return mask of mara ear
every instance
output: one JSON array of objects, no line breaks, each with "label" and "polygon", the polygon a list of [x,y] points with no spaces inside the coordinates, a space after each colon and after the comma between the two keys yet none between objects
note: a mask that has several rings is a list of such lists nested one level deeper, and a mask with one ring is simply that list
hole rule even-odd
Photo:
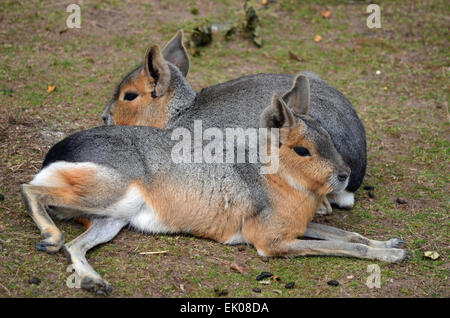
[{"label": "mara ear", "polygon": [[184,77],[186,77],[188,73],[189,69],[189,59],[187,51],[183,43],[184,39],[184,34],[181,28],[176,34],[166,45],[163,50],[163,55],[165,60],[173,64],[179,68]]},{"label": "mara ear", "polygon": [[149,47],[145,55],[143,64],[144,70],[147,76],[153,79],[155,83],[155,87],[153,93],[154,97],[159,97],[164,95],[166,91],[169,86],[171,77],[170,70],[167,63],[161,54],[159,46],[155,45]]},{"label": "mara ear", "polygon": [[283,100],[276,92],[273,96],[271,105],[266,108],[261,115],[260,120],[260,127],[265,128],[290,128],[296,126],[296,120],[293,114],[289,108]]},{"label": "mara ear", "polygon": [[290,108],[294,110],[297,114],[301,115],[305,115],[308,113],[310,104],[310,86],[309,81],[307,77],[303,75],[298,75],[295,79],[294,84],[290,91],[287,92],[283,97],[283,99]]}]

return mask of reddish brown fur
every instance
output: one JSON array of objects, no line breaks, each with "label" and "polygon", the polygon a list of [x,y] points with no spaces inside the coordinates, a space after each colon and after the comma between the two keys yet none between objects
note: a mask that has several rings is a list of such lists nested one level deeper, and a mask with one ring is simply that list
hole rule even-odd
[{"label": "reddish brown fur", "polygon": [[[144,196],[147,203],[159,216],[161,220],[168,228],[181,232],[186,231],[196,236],[213,239],[220,242],[225,242],[232,237],[234,233],[238,232],[243,217],[250,215],[253,207],[245,204],[233,202],[233,198],[225,192],[217,193],[211,198],[201,196],[201,191],[192,187],[187,188],[181,185],[169,181],[162,177],[153,181],[150,189],[140,181],[133,182],[132,185],[137,186]],[[229,202],[225,210],[225,201],[222,199],[227,195]]]},{"label": "reddish brown fur", "polygon": [[81,217],[78,217],[74,218],[74,221],[83,225],[83,226],[86,230],[89,229],[92,224],[92,220],[91,222],[88,218],[80,216]]},{"label": "reddish brown fur", "polygon": [[56,188],[54,195],[64,200],[70,204],[76,204],[79,198],[89,193],[98,181],[94,176],[95,174],[95,170],[91,168],[87,167],[79,167],[77,168],[59,170],[55,177],[59,179],[58,181],[65,185]]},{"label": "reddish brown fur", "polygon": [[[128,125],[132,126],[136,125],[151,126],[159,128],[164,128],[168,120],[168,113],[167,106],[173,95],[173,90],[171,85],[163,96],[154,98],[152,96],[152,91],[154,90],[155,86],[154,80],[146,74],[146,72],[142,69],[137,75],[121,87],[118,98],[111,110],[111,114],[116,125]],[[139,95],[135,100],[127,101],[123,99],[124,95],[128,91],[137,93]]]},{"label": "reddish brown fur", "polygon": [[[300,157],[291,149],[296,146],[306,147],[313,154],[318,153],[315,145],[304,136],[305,127],[300,125],[290,129],[280,129],[280,139],[283,143],[279,150],[280,166],[277,174],[267,175],[266,181],[267,191],[271,196],[273,205],[271,217],[262,219],[254,218],[246,222],[242,231],[244,236],[261,252],[268,256],[281,255],[287,252],[283,247],[283,241],[290,241],[302,236],[305,232],[308,224],[312,219],[320,204],[328,193],[332,191],[327,182],[332,172],[331,166],[324,160],[315,156],[307,157]],[[293,188],[286,180],[289,175],[298,183],[300,189]]]}]

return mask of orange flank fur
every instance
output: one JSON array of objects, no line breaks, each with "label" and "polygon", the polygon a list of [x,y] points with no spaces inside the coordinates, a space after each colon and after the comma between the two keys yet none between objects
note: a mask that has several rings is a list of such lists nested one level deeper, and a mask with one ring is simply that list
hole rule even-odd
[{"label": "orange flank fur", "polygon": [[74,218],[74,221],[83,225],[83,226],[86,230],[89,229],[92,224],[92,223],[93,222],[88,219],[84,217],[81,216],[79,217]]},{"label": "orange flank fur", "polygon": [[133,182],[132,185],[137,186],[144,196],[147,203],[157,214],[162,222],[170,229],[175,232],[187,232],[197,236],[212,239],[221,242],[225,242],[231,238],[240,229],[243,219],[253,214],[251,203],[246,204],[234,201],[232,196],[225,189],[219,193],[215,193],[210,196],[202,196],[202,191],[192,186],[188,187],[177,184],[162,177],[152,181],[152,185],[150,189],[140,181]]},{"label": "orange flank fur", "polygon": [[97,178],[95,176],[95,169],[88,167],[77,167],[70,169],[58,170],[56,177],[62,186],[58,187],[54,190],[54,195],[59,198],[64,200],[68,204],[76,204],[80,198],[92,192],[92,190],[98,182]]}]

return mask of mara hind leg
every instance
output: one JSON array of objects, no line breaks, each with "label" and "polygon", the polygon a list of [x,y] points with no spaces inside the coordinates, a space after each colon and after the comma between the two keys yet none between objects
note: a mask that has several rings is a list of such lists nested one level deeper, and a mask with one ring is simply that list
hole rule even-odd
[{"label": "mara hind leg", "polygon": [[277,246],[272,248],[271,254],[274,256],[316,256],[320,255],[327,256],[336,256],[353,257],[365,259],[373,259],[393,263],[399,263],[410,257],[410,253],[406,250],[395,248],[377,248],[358,243],[352,243],[340,241],[300,240],[296,239],[294,240],[287,240],[280,242]]},{"label": "mara hind leg", "polygon": [[64,218],[70,218],[80,216],[84,214],[105,215],[105,208],[117,201],[124,193],[127,187],[127,182],[111,170],[97,165],[86,163],[79,164],[75,163],[59,162],[47,167],[37,174],[30,183],[21,185],[22,196],[29,214],[40,230],[43,240],[36,245],[39,250],[51,253],[57,252],[64,243],[64,238],[61,232],[56,226],[48,214],[47,210],[54,211],[57,217]]},{"label": "mara hind leg", "polygon": [[345,242],[356,243],[367,245],[371,247],[380,248],[396,248],[405,243],[402,239],[395,238],[385,241],[372,240],[365,237],[357,233],[353,232],[349,232],[344,230],[329,226],[321,224],[310,222],[307,227],[304,237],[324,240]]},{"label": "mara hind leg", "polygon": [[48,214],[46,210],[47,199],[49,192],[46,191],[39,187],[27,184],[23,184],[21,187],[21,191],[26,209],[39,229],[43,240],[37,243],[36,246],[38,250],[53,253],[57,252],[64,245],[64,238],[62,233],[56,226]]},{"label": "mara hind leg", "polygon": [[116,219],[107,217],[105,218],[96,218],[92,219],[89,229],[69,243],[64,245],[64,249],[69,261],[73,266],[76,273],[80,279],[82,288],[100,294],[107,295],[111,293],[112,289],[109,283],[102,279],[100,275],[90,266],[85,256],[88,250],[99,244],[105,243],[113,239],[128,222],[123,219]]}]

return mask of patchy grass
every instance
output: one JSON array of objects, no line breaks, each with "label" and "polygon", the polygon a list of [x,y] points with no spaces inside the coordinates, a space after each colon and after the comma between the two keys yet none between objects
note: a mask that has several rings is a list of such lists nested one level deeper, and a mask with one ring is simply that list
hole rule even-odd
[{"label": "patchy grass", "polygon": [[[367,267],[372,261],[330,257],[312,257],[262,260],[251,247],[230,247],[206,240],[182,236],[151,236],[124,230],[113,242],[96,248],[88,254],[89,261],[114,287],[113,296],[215,297],[214,288],[228,289],[230,297],[448,297],[449,197],[449,88],[449,10],[447,1],[380,1],[382,12],[382,29],[371,30],[366,27],[365,4],[359,2],[286,0],[259,11],[264,47],[258,50],[248,39],[238,37],[226,43],[221,34],[215,34],[213,44],[201,50],[202,56],[192,58],[188,79],[196,89],[255,72],[296,73],[302,70],[313,70],[344,93],[352,102],[366,127],[368,143],[368,170],[365,183],[374,186],[375,198],[370,198],[362,188],[357,193],[357,203],[353,211],[336,211],[333,215],[316,220],[380,239],[401,236],[414,256],[409,262],[398,265],[380,263],[383,287],[370,289],[366,285]],[[41,131],[46,130],[67,134],[101,124],[100,114],[122,77],[139,63],[147,46],[153,43],[163,44],[181,27],[188,31],[199,23],[236,21],[241,13],[242,1],[189,1],[149,2],[93,1],[81,6],[82,28],[68,30],[65,25],[67,1],[5,1],[0,3],[0,131],[0,191],[6,198],[0,205],[0,297],[84,297],[92,295],[83,291],[65,287],[67,262],[62,254],[50,255],[39,253],[34,246],[39,239],[39,233],[26,213],[19,194],[19,184],[28,181],[36,173],[49,146],[42,141]],[[254,277],[262,271],[270,271],[281,277],[281,281],[265,285],[257,283]],[[83,232],[80,225],[58,222],[68,241]],[[440,259],[432,262],[421,255],[428,250],[439,251]],[[169,250],[165,255],[139,255],[140,251]],[[244,275],[230,270],[232,261],[244,268]],[[320,13],[326,9],[332,12],[330,20],[322,19]],[[33,277],[41,278],[41,285],[29,285],[28,280]],[[339,287],[327,286],[327,280],[339,280]],[[284,289],[284,283],[295,281],[295,289]],[[315,34],[324,36],[320,44],[312,41]],[[300,57],[302,62],[290,59],[289,51]],[[56,91],[47,94],[47,85],[56,85]],[[262,294],[253,293],[252,287],[261,287]],[[397,204],[397,197],[405,199],[407,204]]]}]

